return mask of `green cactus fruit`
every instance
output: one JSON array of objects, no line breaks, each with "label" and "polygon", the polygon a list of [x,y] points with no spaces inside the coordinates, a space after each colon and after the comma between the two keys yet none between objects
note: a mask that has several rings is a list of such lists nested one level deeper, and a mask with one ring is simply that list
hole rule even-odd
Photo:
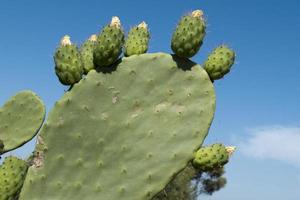
[{"label": "green cactus fruit", "polygon": [[19,199],[17,198],[22,186],[27,172],[28,166],[27,162],[12,156],[8,156],[10,157],[6,157],[4,161],[0,167],[0,200],[12,200]]},{"label": "green cactus fruit", "polygon": [[220,79],[226,74],[230,71],[231,67],[234,63],[235,58],[235,54],[233,50],[224,45],[220,45],[222,46],[217,47],[209,56],[208,58],[203,65],[204,68],[210,76],[211,80],[215,80]]},{"label": "green cactus fruit", "polygon": [[111,200],[150,200],[168,184],[177,173],[184,169],[193,158],[195,152],[202,143],[208,132],[215,110],[215,97],[214,88],[206,72],[198,65],[186,59],[179,59],[168,54],[160,53],[135,55],[123,58],[113,73],[100,73],[92,69],[85,78],[77,84],[58,101],[50,114],[39,135],[43,149],[37,147],[33,163],[37,163],[30,167],[19,200],[33,200],[37,199],[50,200],[62,199]]},{"label": "green cactus fruit", "polygon": [[0,108],[0,136],[2,143],[0,149],[0,155],[4,153],[17,148],[28,142],[30,140],[36,135],[40,128],[44,120],[45,114],[45,108],[41,100],[37,95],[30,91],[23,91],[18,93],[5,103],[3,107]]},{"label": "green cactus fruit", "polygon": [[84,73],[85,74],[86,74],[91,70],[95,68],[94,65],[93,59],[93,55],[96,39],[97,41],[97,36],[95,35],[91,35],[89,39],[82,44],[80,48],[80,52],[83,65]]},{"label": "green cactus fruit", "polygon": [[110,65],[117,61],[122,52],[122,48],[124,41],[124,35],[119,18],[117,17],[113,17],[110,25],[105,26],[101,33],[98,36],[93,56],[94,58],[94,63],[96,67],[105,67]]},{"label": "green cactus fruit", "polygon": [[146,53],[148,49],[148,45],[150,36],[150,34],[148,30],[147,25],[145,22],[143,22],[139,24],[139,25],[132,28],[129,33],[126,42],[125,40],[124,51],[124,55],[126,56],[137,55],[141,54]]},{"label": "green cactus fruit", "polygon": [[195,55],[199,50],[203,42],[206,27],[204,18],[203,17],[203,12],[200,10],[195,10],[189,15],[184,16],[180,21],[176,29],[173,34],[171,43],[171,47],[173,51],[177,56],[189,58]]},{"label": "green cactus fruit", "polygon": [[72,85],[80,81],[82,77],[83,73],[83,67],[80,55],[78,49],[75,45],[71,43],[70,38],[70,37],[66,35],[62,39],[60,45],[56,50],[54,57],[55,65],[55,70],[56,74],[58,77],[60,82],[65,85]]},{"label": "green cactus fruit", "polygon": [[222,144],[218,143],[210,146],[204,147],[202,147],[196,152],[195,157],[193,161],[194,166],[204,172],[213,170],[214,169],[222,167],[229,161],[229,156],[233,153],[234,149],[234,147],[226,147]]}]

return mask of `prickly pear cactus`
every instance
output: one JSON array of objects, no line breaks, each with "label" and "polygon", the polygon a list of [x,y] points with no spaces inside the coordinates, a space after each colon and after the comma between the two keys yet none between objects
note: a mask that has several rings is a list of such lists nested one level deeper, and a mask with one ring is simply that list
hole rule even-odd
[{"label": "prickly pear cactus", "polygon": [[[70,41],[69,37],[64,37],[54,56],[57,75],[62,84],[72,86],[55,105],[39,133],[35,150],[28,163],[30,166],[20,194],[17,199],[22,200],[54,200],[67,199],[104,200],[192,200],[197,196],[196,187],[190,187],[190,181],[199,175],[200,171],[207,169],[200,166],[209,163],[212,167],[223,165],[228,161],[228,148],[224,151],[222,144],[203,162],[200,148],[207,134],[215,112],[215,92],[210,72],[188,59],[200,49],[205,32],[205,25],[202,11],[198,10],[182,19],[173,36],[171,47],[176,55],[164,53],[146,53],[150,36],[145,23],[135,28],[130,32],[125,45],[125,58],[119,58],[123,50],[124,34],[118,17],[113,17],[110,25],[105,26],[95,41],[88,41],[82,45],[80,51]],[[16,127],[10,118],[3,114],[8,122],[5,127]],[[6,140],[0,137],[0,149],[6,148]],[[0,191],[5,191],[5,186],[0,185]],[[23,181],[19,179],[17,185],[22,185]],[[7,199],[16,198],[10,194]],[[30,123],[21,118],[23,123]],[[220,65],[227,65],[226,61]]]},{"label": "prickly pear cactus", "polygon": [[57,103],[50,115],[40,134],[45,150],[40,152],[43,165],[30,167],[20,199],[87,199],[86,195],[91,199],[124,199],[133,200],[150,199],[164,187],[178,171],[184,168],[206,136],[214,114],[215,106],[215,96],[213,86],[206,72],[198,65],[188,60],[181,59],[178,61],[170,55],[162,53],[155,53],[123,58],[116,71],[111,74],[105,74],[92,71]]},{"label": "prickly pear cactus", "polygon": [[24,179],[25,179],[26,173],[28,167],[28,163],[27,162],[12,156],[8,156],[10,157],[6,157],[3,163],[0,167],[0,200],[12,200],[16,199],[22,187]]},{"label": "prickly pear cactus", "polygon": [[44,120],[45,112],[45,108],[40,98],[34,93],[30,91],[22,91],[17,94],[5,103],[3,107],[0,108],[0,155],[6,152],[10,151],[19,147],[26,143],[30,140],[36,135],[40,128]]}]

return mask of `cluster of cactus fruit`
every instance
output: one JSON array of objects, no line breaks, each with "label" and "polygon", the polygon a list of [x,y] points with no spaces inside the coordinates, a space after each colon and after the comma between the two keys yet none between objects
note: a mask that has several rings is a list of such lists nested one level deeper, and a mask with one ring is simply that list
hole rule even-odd
[{"label": "cluster of cactus fruit", "polygon": [[[0,110],[0,155],[20,147],[37,135],[36,147],[32,155],[25,161],[12,156],[6,157],[0,169],[0,200],[54,200],[62,199],[151,200],[183,200],[194,199],[197,194],[196,187],[191,187],[191,181],[204,172],[216,174],[223,169],[234,149],[220,144],[201,147],[213,119],[215,108],[215,97],[213,81],[221,78],[229,72],[235,57],[234,52],[225,45],[216,48],[204,63],[203,68],[189,59],[197,53],[204,39],[206,27],[202,11],[197,10],[181,18],[173,35],[171,45],[174,55],[163,53],[147,53],[150,35],[146,22],[132,28],[125,39],[124,32],[118,17],[113,17],[111,22],[97,35],[93,35],[78,48],[70,40],[70,36],[64,36],[54,55],[55,71],[60,83],[72,86],[55,105],[44,124],[45,108],[39,97],[30,91],[23,91],[11,98]],[[119,58],[124,51],[124,58]]]}]

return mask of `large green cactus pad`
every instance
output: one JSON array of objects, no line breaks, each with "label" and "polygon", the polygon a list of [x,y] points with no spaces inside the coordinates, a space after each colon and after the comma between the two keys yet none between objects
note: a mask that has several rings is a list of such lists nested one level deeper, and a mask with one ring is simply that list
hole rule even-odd
[{"label": "large green cactus pad", "polygon": [[48,120],[42,128],[37,149],[34,165],[30,167],[19,200],[58,200],[62,199],[109,200],[146,200],[150,199],[164,188],[174,175],[184,168],[192,158],[195,150],[199,148],[208,132],[215,111],[215,95],[213,86],[206,72],[198,65],[188,60],[176,59],[170,55],[161,53],[132,56],[123,59],[114,72],[105,74],[94,70],[90,71],[86,78],[75,84],[71,91],[67,92],[50,113]]},{"label": "large green cactus pad", "polygon": [[45,112],[45,108],[41,100],[37,95],[30,91],[23,91],[18,93],[5,103],[3,107],[0,108],[0,139],[3,143],[4,147],[0,154],[17,148],[21,146],[33,138],[36,134],[40,128],[44,120]]}]

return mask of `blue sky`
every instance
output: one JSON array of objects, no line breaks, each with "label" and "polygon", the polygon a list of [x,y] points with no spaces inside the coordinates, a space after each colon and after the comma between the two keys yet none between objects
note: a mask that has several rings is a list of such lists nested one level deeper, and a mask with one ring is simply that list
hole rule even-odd
[{"label": "blue sky", "polygon": [[[111,16],[119,15],[126,31],[132,26],[144,20],[149,24],[151,32],[150,53],[159,51],[170,52],[170,40],[172,32],[180,17],[187,12],[201,8],[204,12],[208,23],[207,34],[200,52],[191,59],[201,64],[213,48],[225,42],[237,52],[236,62],[231,73],[222,80],[215,82],[217,97],[217,109],[211,131],[205,143],[221,142],[238,146],[238,150],[226,167],[227,187],[211,196],[201,198],[209,200],[300,200],[300,194],[300,89],[299,85],[300,75],[299,53],[300,49],[300,24],[299,1],[291,1],[275,0],[269,1],[253,0],[249,1],[233,0],[170,0],[160,1],[132,0],[98,1],[94,0],[76,1],[37,1],[30,0],[26,1],[2,0],[0,4],[0,68],[2,74],[0,80],[0,104],[4,103],[8,98],[20,90],[30,89],[37,93],[44,100],[48,111],[53,107],[54,102],[60,98],[66,88],[59,83],[54,73],[53,56],[54,51],[61,37],[65,34],[71,35],[73,41],[79,44],[91,34],[99,32],[100,28],[110,21]],[[25,156],[32,150],[33,141],[22,149],[12,153]]]}]

